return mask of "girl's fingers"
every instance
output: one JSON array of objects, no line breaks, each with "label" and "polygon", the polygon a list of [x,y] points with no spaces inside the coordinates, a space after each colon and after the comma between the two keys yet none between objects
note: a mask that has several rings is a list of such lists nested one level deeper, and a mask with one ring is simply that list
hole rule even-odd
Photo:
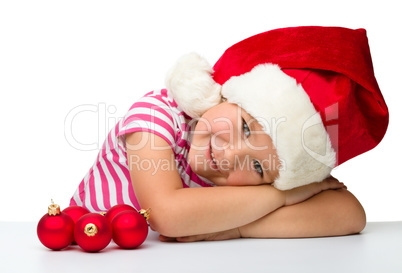
[{"label": "girl's fingers", "polygon": [[167,237],[163,235],[159,235],[159,240],[162,242],[172,242],[176,241],[176,238],[172,237]]},{"label": "girl's fingers", "polygon": [[201,241],[207,239],[207,235],[198,235],[179,237],[167,237],[163,235],[159,235],[159,240],[163,242],[192,242]]}]

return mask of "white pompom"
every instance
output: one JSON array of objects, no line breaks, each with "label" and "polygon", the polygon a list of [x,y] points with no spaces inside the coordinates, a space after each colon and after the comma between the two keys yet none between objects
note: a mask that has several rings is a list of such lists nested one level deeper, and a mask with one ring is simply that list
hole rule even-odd
[{"label": "white pompom", "polygon": [[213,70],[206,60],[195,53],[190,53],[181,57],[174,66],[168,73],[166,79],[166,87],[182,110],[192,118],[198,118],[209,109],[221,102],[221,86],[214,81],[212,77]]}]

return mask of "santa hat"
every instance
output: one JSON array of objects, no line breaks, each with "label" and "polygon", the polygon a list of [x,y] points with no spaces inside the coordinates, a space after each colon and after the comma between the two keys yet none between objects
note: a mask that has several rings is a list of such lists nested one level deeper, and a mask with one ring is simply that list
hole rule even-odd
[{"label": "santa hat", "polygon": [[339,27],[312,27],[288,28],[273,30],[250,37],[228,48],[212,69],[205,60],[195,53],[183,56],[167,75],[167,87],[180,107],[189,115],[194,118],[200,117],[205,111],[221,102],[223,96],[228,102],[237,104],[259,121],[265,131],[272,139],[281,163],[279,174],[273,185],[279,189],[285,190],[326,179],[334,167],[375,147],[382,139],[386,131],[388,123],[388,110],[375,78],[367,37],[364,29],[353,30]]}]

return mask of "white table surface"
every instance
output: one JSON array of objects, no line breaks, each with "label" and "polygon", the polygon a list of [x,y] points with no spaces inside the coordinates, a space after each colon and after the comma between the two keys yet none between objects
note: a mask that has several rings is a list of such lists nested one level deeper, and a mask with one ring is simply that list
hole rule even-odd
[{"label": "white table surface", "polygon": [[158,240],[158,234],[150,231],[147,239],[140,248],[132,250],[122,250],[113,242],[101,252],[95,253],[87,253],[83,251],[76,245],[60,251],[52,251],[43,246],[38,239],[36,233],[36,223],[18,222],[0,222],[0,273],[19,272],[50,272],[54,273],[63,272],[95,272],[99,273],[106,272],[112,273],[129,272],[366,272],[402,272],[402,222],[368,223],[364,231],[359,235],[325,238],[301,239],[243,239],[214,242],[176,243],[163,243]]}]

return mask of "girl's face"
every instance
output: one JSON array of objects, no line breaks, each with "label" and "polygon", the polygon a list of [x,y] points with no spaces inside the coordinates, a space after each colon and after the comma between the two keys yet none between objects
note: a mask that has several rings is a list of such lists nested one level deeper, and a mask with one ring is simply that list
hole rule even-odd
[{"label": "girl's face", "polygon": [[189,154],[190,166],[195,173],[206,178],[218,186],[225,186],[255,185],[272,183],[278,175],[279,161],[271,139],[263,130],[262,126],[251,116],[236,104],[224,102],[208,110],[201,118],[198,122],[194,130]]}]

